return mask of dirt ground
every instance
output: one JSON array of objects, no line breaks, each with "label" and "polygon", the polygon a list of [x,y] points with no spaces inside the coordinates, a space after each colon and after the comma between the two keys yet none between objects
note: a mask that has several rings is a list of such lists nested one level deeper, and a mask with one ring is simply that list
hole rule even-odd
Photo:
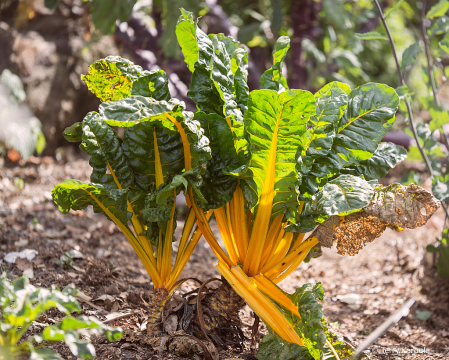
[{"label": "dirt ground", "polygon": [[[51,191],[58,182],[72,178],[87,180],[90,174],[88,162],[66,151],[59,161],[49,157],[33,158],[26,164],[0,163],[0,260],[7,252],[35,249],[39,253],[32,261],[34,277],[30,280],[35,286],[48,287],[56,283],[61,289],[72,282],[85,294],[93,298],[89,303],[82,303],[83,314],[96,316],[105,322],[120,313],[132,312],[131,316],[110,322],[111,325],[125,325],[129,329],[123,340],[112,345],[99,338],[92,339],[97,351],[97,359],[121,359],[136,360],[159,359],[186,359],[163,350],[159,356],[159,344],[142,343],[137,336],[145,317],[145,293],[151,290],[150,280],[138,258],[116,226],[91,210],[71,212],[67,215],[60,213],[51,199]],[[324,313],[333,330],[342,335],[355,347],[390,315],[412,297],[417,300],[409,315],[397,323],[370,348],[367,354],[370,359],[441,359],[449,356],[449,279],[438,278],[431,259],[425,251],[425,246],[433,241],[442,229],[443,216],[438,212],[424,227],[399,233],[388,229],[382,237],[367,246],[356,257],[338,255],[335,248],[325,249],[322,257],[302,265],[279,285],[289,292],[305,283],[321,282],[325,292]],[[215,268],[216,260],[212,251],[204,240],[200,242],[181,277],[195,277],[203,281],[220,275]],[[255,359],[248,342],[244,352],[218,348],[219,359]],[[43,326],[62,320],[63,313],[53,310],[43,315],[30,331],[40,332]],[[62,255],[71,250],[77,251],[73,266],[62,266],[55,263]],[[386,351],[414,351],[423,347],[430,353],[414,355],[391,355]],[[21,276],[22,272],[17,265],[3,262],[1,266],[13,276]],[[76,360],[63,344],[55,344],[54,348],[63,358]],[[242,322],[251,326],[254,317],[247,307],[241,314]],[[189,280],[180,287],[180,293],[194,289],[197,285]],[[431,312],[428,320],[421,320],[423,312]],[[260,326],[260,338],[265,330]],[[190,358],[202,359],[198,354]]]}]

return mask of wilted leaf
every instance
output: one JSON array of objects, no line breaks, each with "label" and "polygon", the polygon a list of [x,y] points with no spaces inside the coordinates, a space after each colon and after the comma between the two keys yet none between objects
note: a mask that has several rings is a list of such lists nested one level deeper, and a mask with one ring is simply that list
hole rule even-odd
[{"label": "wilted leaf", "polygon": [[362,211],[354,213],[344,217],[332,216],[319,226],[310,236],[318,239],[322,246],[329,247],[336,241],[338,252],[344,255],[347,251],[351,256],[357,254],[361,248],[380,236],[387,227],[399,228],[415,228],[424,225],[439,207],[440,203],[429,192],[412,184],[406,187],[397,184],[393,184],[386,188],[379,188],[375,190],[375,193],[369,205],[364,207]]}]

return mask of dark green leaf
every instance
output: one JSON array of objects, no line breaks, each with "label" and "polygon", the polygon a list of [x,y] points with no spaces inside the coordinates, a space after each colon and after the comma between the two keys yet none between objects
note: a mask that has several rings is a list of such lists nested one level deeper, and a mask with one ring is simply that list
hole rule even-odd
[{"label": "dark green leaf", "polygon": [[449,246],[441,244],[439,248],[439,256],[438,260],[436,264],[437,268],[437,271],[439,276],[449,278]]},{"label": "dark green leaf", "polygon": [[278,92],[282,92],[289,89],[288,88],[287,82],[282,73],[283,62],[287,52],[290,46],[290,38],[286,36],[282,36],[277,39],[273,51],[273,64],[271,68],[265,71],[261,77],[260,82],[263,89],[267,89],[274,90]]},{"label": "dark green leaf", "polygon": [[206,114],[198,111],[193,118],[199,121],[205,132],[205,136],[209,139],[212,152],[212,156],[207,165],[207,170],[208,174],[205,179],[205,185],[201,190],[207,201],[206,208],[218,208],[231,201],[238,180],[230,176],[223,174],[223,170],[227,168],[234,169],[238,164],[238,160],[234,144],[233,134],[227,122],[223,117],[213,114]]},{"label": "dark green leaf", "polygon": [[184,151],[182,141],[180,134],[172,129],[168,129],[157,123],[148,121],[149,122],[142,122],[134,126],[125,129],[122,148],[128,162],[129,166],[134,172],[135,183],[147,193],[153,190],[156,184],[155,171],[155,162],[156,156],[154,139],[156,139],[162,170],[164,184],[171,177],[182,172],[184,168]]},{"label": "dark green leaf", "polygon": [[327,155],[331,149],[335,135],[335,130],[339,120],[345,111],[348,101],[348,95],[351,91],[348,85],[337,82],[332,82],[325,86],[315,94],[316,106],[316,116],[311,117],[307,125],[308,129],[304,137],[303,144],[303,153],[306,152],[302,157],[303,167],[301,173],[306,174],[315,159],[321,156]]},{"label": "dark green leaf", "polygon": [[366,181],[358,177],[350,175],[341,175],[324,185],[320,192],[314,197],[316,211],[321,214],[336,215],[353,212],[363,208],[364,206],[368,205],[374,194],[372,186]]},{"label": "dark green leaf", "polygon": [[64,213],[68,213],[70,209],[77,210],[85,210],[87,206],[92,205],[95,212],[102,212],[115,222],[121,223],[125,228],[128,220],[128,214],[126,210],[126,198],[127,190],[109,190],[102,185],[83,182],[76,180],[67,180],[57,185],[53,190],[52,195],[54,201],[58,206],[60,211]]},{"label": "dark green leaf", "polygon": [[347,173],[359,176],[363,176],[366,180],[381,179],[387,174],[389,170],[393,168],[400,162],[407,158],[407,151],[403,147],[387,142],[382,142],[378,147],[371,158],[360,162],[356,165],[342,169],[341,173]]},{"label": "dark green leaf", "polygon": [[358,87],[349,94],[348,105],[344,114],[338,123],[337,132],[331,152],[325,157],[319,159],[320,169],[316,169],[319,177],[329,174],[335,173],[340,169],[344,167],[370,158],[376,150],[380,141],[392,126],[394,122],[399,99],[394,89],[382,84],[369,83]]},{"label": "dark green leaf", "polygon": [[95,27],[100,30],[103,35],[110,35],[114,33],[116,26],[116,21],[124,22],[128,20],[134,6],[137,0],[117,0],[113,1],[105,0],[93,0],[89,3],[89,7],[92,21]]},{"label": "dark green leaf", "polygon": [[83,151],[91,156],[89,162],[90,166],[94,169],[91,175],[91,182],[103,185],[112,189],[126,189],[133,185],[134,179],[133,173],[128,166],[127,161],[122,150],[119,139],[114,130],[110,128],[106,122],[101,119],[98,113],[89,112],[82,122],[82,142],[80,147]]}]

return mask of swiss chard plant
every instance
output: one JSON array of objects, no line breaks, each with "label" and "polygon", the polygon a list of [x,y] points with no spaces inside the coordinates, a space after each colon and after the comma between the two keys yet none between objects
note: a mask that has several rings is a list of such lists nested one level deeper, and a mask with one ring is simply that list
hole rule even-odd
[{"label": "swiss chard plant", "polygon": [[[68,180],[54,187],[53,198],[63,212],[84,209],[89,205],[116,223],[133,246],[148,272],[161,299],[165,299],[181,283],[178,279],[202,233],[219,260],[217,268],[227,281],[272,331],[270,337],[262,342],[259,358],[271,358],[280,352],[297,352],[318,360],[327,352],[336,358],[350,350],[329,334],[318,302],[323,296],[321,286],[304,285],[293,294],[286,294],[277,284],[305,261],[320,254],[320,245],[332,246],[335,234],[340,252],[353,254],[380,234],[387,226],[411,228],[422,225],[440,205],[426,191],[417,187],[382,188],[377,181],[406,156],[404,148],[380,141],[393,124],[400,99],[394,90],[386,85],[371,83],[353,89],[340,82],[330,83],[315,94],[302,90],[289,89],[282,72],[283,60],[289,47],[289,37],[279,37],[273,52],[273,65],[260,78],[261,89],[250,92],[247,85],[248,57],[245,47],[233,39],[220,34],[205,35],[189,11],[183,10],[175,31],[187,65],[193,75],[187,96],[196,103],[197,112],[185,111],[183,103],[171,98],[168,90],[167,77],[163,71],[145,71],[126,60],[111,56],[92,64],[83,79],[91,90],[103,101],[98,112],[89,113],[82,122],[67,129],[64,134],[68,140],[81,142],[80,148],[89,155],[93,170],[90,183]],[[180,239],[174,239],[176,194],[184,192],[189,209]],[[213,215],[216,219],[225,247],[221,246],[208,224]],[[179,241],[177,256],[172,263],[172,241]],[[364,230],[362,240],[350,230],[361,226]],[[153,308],[154,320],[158,319],[163,301]],[[119,137],[112,126],[125,127],[123,137]],[[315,231],[306,239],[305,234],[316,227]]]},{"label": "swiss chard plant", "polygon": [[0,306],[2,314],[0,321],[0,359],[5,360],[22,359],[28,355],[29,359],[44,360],[56,360],[62,358],[47,346],[51,343],[58,341],[64,341],[76,358],[91,359],[95,358],[95,350],[92,344],[87,340],[82,339],[80,335],[88,335],[93,333],[106,335],[110,341],[117,341],[121,336],[120,328],[112,328],[103,324],[96,318],[82,316],[78,317],[66,316],[61,322],[45,327],[42,333],[29,336],[26,340],[24,337],[31,326],[37,326],[36,320],[46,311],[55,308],[67,315],[74,312],[80,312],[80,305],[74,296],[77,292],[76,288],[69,286],[60,292],[55,286],[50,290],[41,288],[37,288],[30,284],[28,278],[23,277],[10,282],[5,273],[0,276]]}]

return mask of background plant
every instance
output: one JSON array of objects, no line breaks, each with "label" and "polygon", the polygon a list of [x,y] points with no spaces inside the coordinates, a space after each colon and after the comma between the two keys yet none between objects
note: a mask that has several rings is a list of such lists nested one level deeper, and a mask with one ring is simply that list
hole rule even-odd
[{"label": "background plant", "polygon": [[76,358],[91,359],[95,358],[95,350],[92,344],[87,340],[82,339],[81,336],[89,335],[93,333],[106,335],[109,341],[117,341],[121,336],[121,328],[112,328],[102,324],[97,318],[81,316],[77,317],[67,316],[59,323],[46,327],[42,333],[33,335],[25,338],[27,332],[37,318],[46,311],[55,308],[67,315],[71,313],[82,311],[75,297],[77,290],[70,285],[61,291],[54,285],[51,290],[33,287],[27,277],[22,277],[10,282],[5,273],[0,276],[0,305],[2,313],[0,335],[0,359],[6,360],[22,358],[27,355],[31,359],[45,359],[52,360],[61,359],[59,355],[55,354],[48,346],[50,342],[64,341]]}]

